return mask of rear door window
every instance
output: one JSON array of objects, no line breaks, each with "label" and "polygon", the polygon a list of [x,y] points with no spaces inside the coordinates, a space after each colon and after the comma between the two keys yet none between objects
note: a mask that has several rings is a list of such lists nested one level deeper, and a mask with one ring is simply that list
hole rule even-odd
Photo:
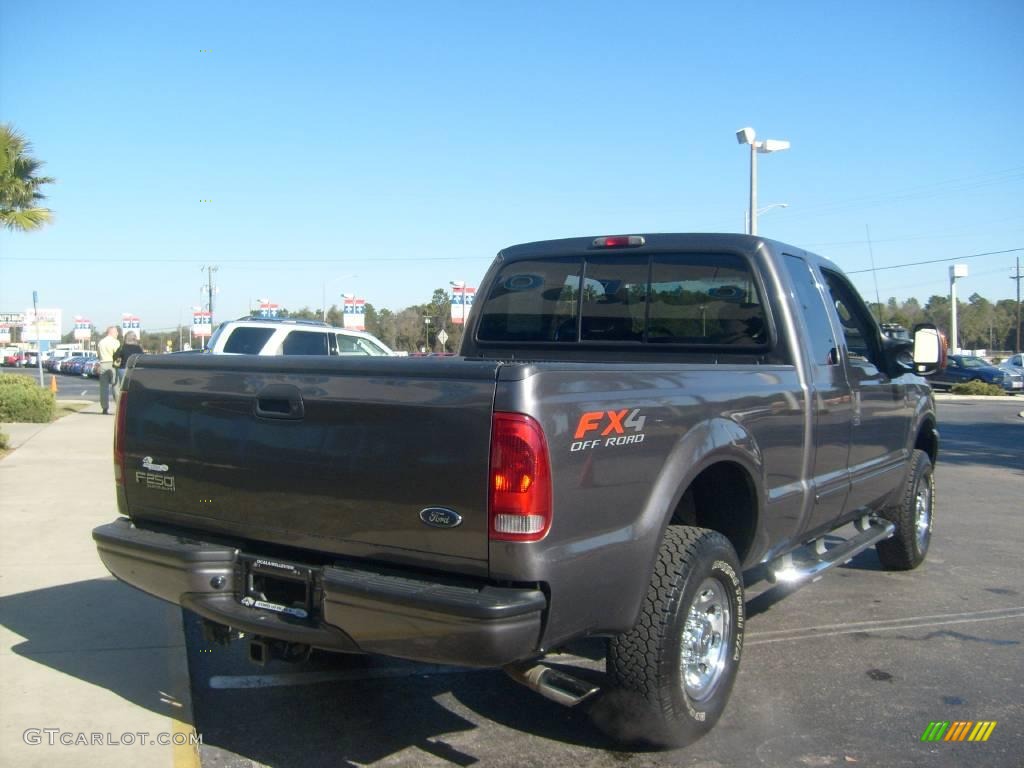
[{"label": "rear door window", "polygon": [[295,330],[289,333],[282,344],[281,355],[329,355],[328,334],[324,332],[304,331]]},{"label": "rear door window", "polygon": [[786,254],[785,264],[793,282],[797,306],[801,308],[807,328],[812,361],[816,366],[838,364],[838,347],[835,341],[833,330],[819,284],[808,264],[801,258]]}]

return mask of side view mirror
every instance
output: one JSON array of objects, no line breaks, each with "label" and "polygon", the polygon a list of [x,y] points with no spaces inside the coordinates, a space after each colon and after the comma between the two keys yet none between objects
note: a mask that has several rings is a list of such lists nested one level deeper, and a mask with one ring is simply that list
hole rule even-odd
[{"label": "side view mirror", "polygon": [[914,371],[919,375],[926,376],[939,372],[946,367],[947,349],[946,339],[933,324],[919,324],[914,327],[913,338],[913,350],[912,354]]}]

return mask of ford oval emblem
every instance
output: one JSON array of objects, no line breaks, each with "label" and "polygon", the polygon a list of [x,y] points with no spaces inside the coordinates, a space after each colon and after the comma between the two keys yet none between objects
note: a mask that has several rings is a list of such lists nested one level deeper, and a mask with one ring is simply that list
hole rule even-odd
[{"label": "ford oval emblem", "polygon": [[454,528],[461,524],[463,517],[453,510],[439,507],[429,507],[420,511],[419,516],[422,522],[429,526],[439,528]]}]

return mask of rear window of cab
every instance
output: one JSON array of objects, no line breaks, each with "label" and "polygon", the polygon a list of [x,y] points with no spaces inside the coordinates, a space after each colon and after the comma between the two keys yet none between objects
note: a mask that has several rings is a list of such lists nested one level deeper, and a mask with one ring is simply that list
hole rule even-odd
[{"label": "rear window of cab", "polygon": [[480,342],[595,343],[633,343],[760,348],[768,343],[768,322],[759,287],[747,260],[737,254],[685,254],[637,255],[609,254],[517,261],[505,265],[482,303],[477,338]]}]

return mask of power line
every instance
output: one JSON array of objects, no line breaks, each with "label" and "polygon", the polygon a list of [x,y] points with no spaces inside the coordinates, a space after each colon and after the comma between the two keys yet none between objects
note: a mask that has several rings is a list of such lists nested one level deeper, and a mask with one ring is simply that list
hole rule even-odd
[{"label": "power line", "polygon": [[[1010,249],[946,258],[936,259],[879,267],[875,271],[889,270],[915,266],[961,260],[986,256],[1003,254],[1024,251],[1024,247]],[[846,274],[858,274],[872,272],[874,269],[867,269],[847,271]]]},{"label": "power line", "polygon": [[858,197],[806,206],[788,215],[787,219],[814,217],[834,214],[851,208],[868,207],[875,207],[895,201],[934,197],[954,192],[960,192],[993,185],[1017,181],[1024,177],[1024,167],[1015,167],[1000,171],[948,180],[911,187],[899,192],[883,194],[871,194]]},{"label": "power line", "polygon": [[[1005,221],[1019,221],[1024,222],[1019,215],[1015,215],[984,222],[976,222],[969,226],[950,230],[934,230],[924,235],[909,235],[885,238],[872,238],[872,244],[913,241],[944,240],[953,237],[975,237],[981,231],[991,235],[991,225],[1000,224]],[[832,247],[860,247],[866,243],[863,239],[854,240],[802,243],[802,247],[809,249]],[[1010,227],[1015,230],[1020,227]],[[979,231],[979,227],[985,228]]]}]

